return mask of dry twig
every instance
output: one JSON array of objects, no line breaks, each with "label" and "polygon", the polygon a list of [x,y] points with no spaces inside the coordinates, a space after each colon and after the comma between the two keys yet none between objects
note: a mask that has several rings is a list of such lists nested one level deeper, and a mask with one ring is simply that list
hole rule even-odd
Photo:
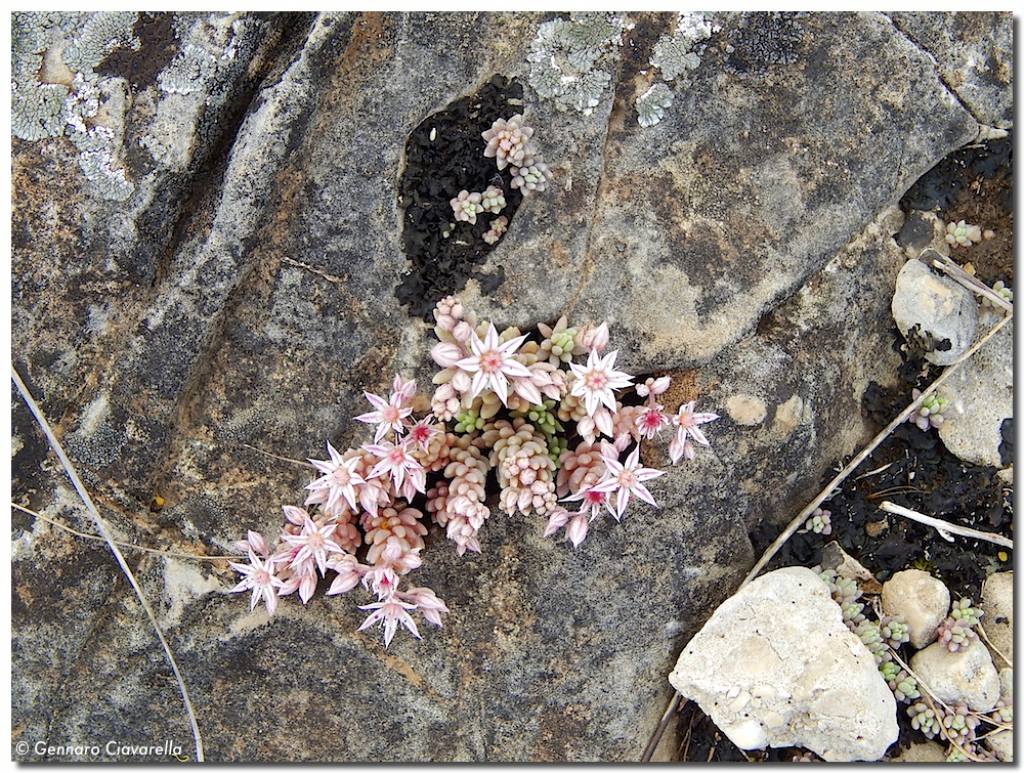
[{"label": "dry twig", "polygon": [[953,534],[968,538],[985,541],[1013,549],[1013,541],[1001,535],[980,531],[941,520],[895,504],[884,500],[879,506],[881,510],[898,515],[934,528],[942,538],[950,542],[954,541]]},{"label": "dry twig", "polygon": [[33,416],[93,519],[100,534],[110,548],[122,571],[128,580],[150,620],[176,678],[194,738],[197,761],[204,761],[203,743],[195,713],[182,673],[152,609],[142,589],[115,542],[105,522],[48,422],[16,370],[12,365],[12,379]]}]

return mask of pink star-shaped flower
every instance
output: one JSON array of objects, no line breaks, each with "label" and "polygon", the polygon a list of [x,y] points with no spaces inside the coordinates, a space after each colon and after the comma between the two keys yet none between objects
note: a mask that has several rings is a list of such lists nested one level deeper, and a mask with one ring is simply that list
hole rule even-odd
[{"label": "pink star-shaped flower", "polygon": [[639,444],[631,453],[624,464],[618,461],[617,452],[611,444],[604,443],[602,449],[602,456],[607,471],[604,479],[591,488],[594,492],[615,493],[615,505],[613,513],[617,520],[621,519],[631,497],[634,496],[656,507],[657,503],[643,483],[666,473],[652,468],[641,467],[639,460]]},{"label": "pink star-shaped flower", "polygon": [[415,623],[408,611],[417,608],[414,604],[401,601],[393,594],[385,600],[358,607],[364,610],[374,610],[360,626],[357,630],[361,631],[380,621],[383,625],[385,647],[389,646],[399,622],[417,638],[421,638]]},{"label": "pink star-shaped flower", "polygon": [[290,564],[294,568],[311,558],[315,561],[317,567],[322,575],[326,573],[328,554],[333,553],[343,553],[343,549],[332,539],[336,527],[335,523],[319,524],[306,514],[301,531],[297,534],[282,534],[282,540],[291,546],[298,549]]},{"label": "pink star-shaped flower", "polygon": [[602,402],[612,414],[616,412],[616,402],[614,390],[629,386],[632,382],[632,375],[613,369],[618,351],[613,351],[601,358],[597,351],[591,350],[586,366],[570,363],[570,367],[576,378],[570,393],[578,397],[584,397],[587,414],[594,417]]},{"label": "pink star-shaped flower", "polygon": [[305,487],[312,492],[323,490],[327,493],[326,500],[322,503],[326,510],[332,510],[342,496],[353,511],[357,510],[357,488],[365,483],[364,478],[355,471],[361,459],[357,457],[346,460],[328,441],[327,446],[330,459],[326,461],[311,459],[307,460],[324,475]]},{"label": "pink star-shaped flower", "polygon": [[278,591],[285,583],[275,575],[274,561],[270,559],[261,560],[250,548],[249,553],[249,564],[230,563],[231,567],[243,576],[240,582],[230,592],[240,592],[252,589],[250,606],[251,611],[261,599],[264,600],[268,613],[273,615],[278,603]]},{"label": "pink star-shaped flower", "polygon": [[472,355],[456,362],[456,367],[473,375],[470,388],[472,397],[479,395],[485,388],[489,388],[495,392],[503,404],[507,406],[509,378],[531,379],[531,374],[527,367],[513,358],[514,353],[528,336],[522,335],[501,343],[494,325],[490,324],[483,341],[474,332],[470,340]]},{"label": "pink star-shaped flower", "polygon": [[693,449],[689,442],[689,438],[702,445],[708,446],[709,442],[698,426],[715,420],[720,417],[713,413],[698,413],[694,412],[695,400],[680,406],[676,415],[672,417],[672,423],[677,427],[676,434],[669,446],[669,454],[673,464],[677,463],[684,456],[689,459],[693,459]]},{"label": "pink star-shaped flower", "polygon": [[362,447],[376,456],[381,460],[371,469],[370,477],[374,478],[388,474],[396,490],[401,490],[406,499],[410,499],[415,496],[415,492],[425,492],[425,472],[422,466],[412,455],[409,445],[404,442],[397,445],[387,442],[375,445],[369,444]]}]

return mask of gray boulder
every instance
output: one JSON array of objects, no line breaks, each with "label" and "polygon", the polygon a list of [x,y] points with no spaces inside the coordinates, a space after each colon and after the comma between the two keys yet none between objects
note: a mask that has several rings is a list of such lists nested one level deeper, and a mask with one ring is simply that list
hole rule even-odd
[{"label": "gray boulder", "polygon": [[669,680],[684,697],[695,700],[732,742],[742,749],[794,746],[806,747],[831,763],[880,759],[898,736],[895,700],[865,645],[845,626],[839,606],[833,601],[825,584],[808,568],[792,567],[773,571],[754,580],[721,605],[697,635],[686,645]]}]

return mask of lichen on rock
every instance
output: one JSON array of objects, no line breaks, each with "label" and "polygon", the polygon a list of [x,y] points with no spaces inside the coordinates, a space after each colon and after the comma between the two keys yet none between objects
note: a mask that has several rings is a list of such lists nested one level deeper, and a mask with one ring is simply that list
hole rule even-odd
[{"label": "lichen on rock", "polygon": [[662,36],[655,45],[650,63],[659,69],[665,80],[671,81],[698,67],[704,42],[721,29],[720,25],[714,23],[701,13],[680,13],[677,17],[675,30]]},{"label": "lichen on rock", "polygon": [[[42,13],[19,13],[13,15],[12,90],[12,131],[20,140],[33,141],[64,135],[80,150],[79,167],[100,198],[122,201],[130,196],[134,188],[121,162],[124,115],[124,100],[112,100],[120,109],[119,115],[107,110],[106,126],[98,116],[102,96],[118,90],[115,78],[103,78],[94,71],[107,54],[120,47],[137,47],[141,44],[132,31],[138,15],[130,12],[88,14]],[[70,83],[44,83],[38,78],[45,61],[47,72],[73,73]]]},{"label": "lichen on rock", "polygon": [[645,92],[636,99],[636,105],[638,117],[638,123],[645,128],[653,126],[660,122],[664,116],[665,110],[671,106],[673,101],[671,90],[663,83],[658,83],[653,85]]},{"label": "lichen on rock", "polygon": [[529,63],[529,83],[541,98],[553,100],[559,110],[573,109],[590,116],[612,79],[610,72],[595,68],[617,45],[621,45],[621,35],[626,26],[623,16],[607,13],[572,13],[569,19],[560,18],[542,23],[531,45],[527,59]]}]

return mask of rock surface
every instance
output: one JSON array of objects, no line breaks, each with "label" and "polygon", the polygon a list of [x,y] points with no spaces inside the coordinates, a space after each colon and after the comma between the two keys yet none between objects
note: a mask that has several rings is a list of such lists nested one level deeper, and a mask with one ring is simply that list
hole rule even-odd
[{"label": "rock surface", "polygon": [[770,746],[804,746],[829,761],[879,760],[898,735],[895,701],[866,647],[843,623],[841,610],[816,574],[807,568],[794,567],[773,571],[753,581],[720,606],[697,635],[686,645],[669,680],[683,696],[696,701],[729,738],[743,750]]},{"label": "rock surface", "polygon": [[[917,177],[977,133],[977,122],[950,94],[930,57],[881,14],[806,17],[780,57],[752,46],[745,17],[727,13],[658,126],[642,130],[632,112],[655,41],[676,22],[670,14],[633,14],[621,43],[605,46],[601,66],[610,78],[589,114],[559,109],[533,87],[527,56],[547,18],[534,14],[242,14],[16,16],[15,109],[44,120],[39,131],[19,122],[13,145],[12,356],[120,537],[189,554],[221,554],[246,528],[276,529],[280,504],[296,500],[308,478],[302,469],[259,452],[297,459],[366,438],[351,423],[363,389],[380,390],[394,369],[428,379],[426,328],[394,296],[410,267],[402,252],[397,186],[409,131],[498,72],[526,83],[525,110],[539,132],[556,181],[519,208],[505,238],[466,284],[464,300],[500,324],[607,317],[629,370],[671,369],[682,385],[678,395],[724,415],[712,433],[713,450],[653,486],[663,509],[595,530],[579,551],[540,538],[540,523],[493,517],[485,528],[482,555],[459,559],[438,533],[430,535],[421,576],[454,610],[444,630],[382,650],[375,637],[353,632],[362,616],[349,603],[319,596],[304,608],[287,602],[272,622],[224,593],[233,583],[227,564],[130,555],[189,681],[210,760],[636,760],[671,693],[664,679],[680,646],[739,581],[753,560],[747,530],[765,517],[783,522],[830,465],[864,439],[858,401],[866,385],[893,373],[888,302],[899,261],[897,200]],[[105,551],[18,513],[13,518],[13,724],[18,741],[171,738],[189,750],[189,731],[163,656],[134,598]],[[13,490],[18,503],[91,530],[24,409],[14,401]],[[758,425],[725,419],[725,401],[738,392],[761,400],[767,414]],[[728,42],[740,42],[743,61],[763,63],[741,73]]]},{"label": "rock surface", "polygon": [[974,464],[1001,467],[1012,462],[1012,454],[1004,444],[1005,424],[1013,420],[1013,337],[1012,324],[1007,324],[955,374],[946,382],[945,393],[959,411],[939,428],[939,435],[946,447],[962,460]]},{"label": "rock surface", "polygon": [[1007,12],[965,12],[945,14],[918,12],[890,13],[896,26],[934,58],[945,83],[953,90],[979,121],[990,126],[1007,129],[1012,127],[1013,115],[1012,87],[1013,69],[1012,47],[1013,29],[1012,15]]},{"label": "rock surface", "polygon": [[976,641],[966,648],[953,653],[937,641],[915,654],[911,660],[911,668],[938,700],[951,704],[962,702],[975,711],[984,712],[991,710],[999,699],[1000,691],[999,675],[985,646]]},{"label": "rock surface", "polygon": [[[994,573],[986,580],[982,589],[981,609],[984,613],[981,623],[987,636],[994,648],[1007,657],[1013,658],[1014,646],[1014,594],[1013,571]],[[1002,656],[992,651],[993,661],[1002,666],[1006,664]]]},{"label": "rock surface", "polygon": [[889,761],[903,763],[944,763],[946,755],[945,748],[935,741],[928,740],[921,742],[913,743]]},{"label": "rock surface", "polygon": [[883,612],[887,615],[900,617],[907,623],[912,647],[920,649],[935,640],[937,628],[946,617],[950,606],[950,593],[942,582],[928,573],[918,569],[910,569],[895,573],[882,587],[881,600]]},{"label": "rock surface", "polygon": [[923,260],[912,259],[907,261],[898,275],[892,302],[892,313],[898,328],[911,345],[924,349],[926,359],[938,365],[948,365],[955,361],[973,342],[977,325],[977,303],[972,293],[951,279],[933,272]]}]

